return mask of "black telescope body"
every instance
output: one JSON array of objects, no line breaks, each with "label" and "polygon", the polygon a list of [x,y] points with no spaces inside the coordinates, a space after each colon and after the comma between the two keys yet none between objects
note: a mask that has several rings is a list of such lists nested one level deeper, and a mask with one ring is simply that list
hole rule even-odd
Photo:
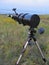
[{"label": "black telescope body", "polygon": [[32,15],[27,13],[24,14],[22,13],[18,14],[17,15],[15,14],[11,16],[13,18],[11,19],[17,20],[19,24],[27,25],[33,28],[36,28],[38,25],[40,21],[40,17],[36,14]]}]

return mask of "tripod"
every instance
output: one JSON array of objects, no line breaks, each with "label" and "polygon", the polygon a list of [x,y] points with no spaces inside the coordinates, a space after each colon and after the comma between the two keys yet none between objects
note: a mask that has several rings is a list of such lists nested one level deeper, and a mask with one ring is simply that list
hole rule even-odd
[{"label": "tripod", "polygon": [[29,34],[28,39],[26,43],[23,47],[23,49],[19,57],[17,63],[16,61],[16,65],[18,65],[23,55],[24,54],[28,44],[30,43],[33,38],[34,42],[38,48],[42,57],[43,60],[46,64],[46,60],[40,47],[37,41],[35,36],[36,30],[35,30],[32,28],[29,29]]}]

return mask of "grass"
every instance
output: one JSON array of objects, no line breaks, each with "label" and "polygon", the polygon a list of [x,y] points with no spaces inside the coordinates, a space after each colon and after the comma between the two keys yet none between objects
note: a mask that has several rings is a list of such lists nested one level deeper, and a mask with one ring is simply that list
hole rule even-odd
[{"label": "grass", "polygon": [[[22,47],[26,40],[28,35],[27,36],[28,32],[28,27],[24,27],[23,25],[20,25],[16,22],[10,18],[4,15],[0,15],[0,65],[15,65],[16,62],[22,49]],[[48,61],[48,65],[49,63],[49,15],[42,15],[44,16],[40,16],[41,20],[39,25],[38,28],[40,27],[44,27],[45,31],[44,34],[41,35],[37,33],[36,34],[37,39],[42,50],[44,54]],[[20,63],[22,65],[45,65],[43,61],[42,60],[41,56],[36,46],[37,45],[32,45],[34,46],[29,47],[31,46],[28,46],[26,51]]]}]

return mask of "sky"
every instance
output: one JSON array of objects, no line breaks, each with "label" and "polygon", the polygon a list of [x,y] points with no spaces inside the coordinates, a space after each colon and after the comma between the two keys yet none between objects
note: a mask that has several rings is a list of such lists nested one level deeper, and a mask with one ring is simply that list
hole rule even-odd
[{"label": "sky", "polygon": [[0,0],[0,13],[12,13],[12,8],[17,8],[17,12],[20,13],[28,13],[41,14],[49,14],[49,0]]}]

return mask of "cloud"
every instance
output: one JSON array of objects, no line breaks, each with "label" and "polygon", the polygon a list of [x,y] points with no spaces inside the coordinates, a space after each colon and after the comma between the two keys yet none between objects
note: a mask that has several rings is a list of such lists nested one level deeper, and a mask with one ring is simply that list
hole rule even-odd
[{"label": "cloud", "polygon": [[4,8],[2,7],[10,9],[11,8],[15,7],[21,10],[24,10],[29,11],[34,10],[42,12],[45,12],[49,10],[48,7],[49,9],[49,0],[1,0],[0,3],[0,8]]},{"label": "cloud", "polygon": [[1,0],[0,3],[0,4],[4,5],[4,4],[8,6],[8,5],[12,6],[16,5],[15,6],[28,7],[45,7],[49,6],[49,0]]},{"label": "cloud", "polygon": [[0,7],[1,9],[1,7],[8,8],[16,7],[17,8],[30,9],[36,9],[34,10],[39,9],[37,10],[41,9],[43,10],[44,9],[48,9],[49,5],[49,0],[1,0],[0,3],[1,4]]},{"label": "cloud", "polygon": [[16,4],[23,5],[31,5],[32,4],[32,0],[2,0],[1,2],[0,0],[1,3],[6,4],[15,4],[18,5]]},{"label": "cloud", "polygon": [[17,6],[17,4],[25,6],[27,5],[28,7],[29,5],[32,6],[30,5],[35,6],[47,6],[49,4],[49,0],[1,0],[0,2],[4,3],[5,4],[16,4]]}]

